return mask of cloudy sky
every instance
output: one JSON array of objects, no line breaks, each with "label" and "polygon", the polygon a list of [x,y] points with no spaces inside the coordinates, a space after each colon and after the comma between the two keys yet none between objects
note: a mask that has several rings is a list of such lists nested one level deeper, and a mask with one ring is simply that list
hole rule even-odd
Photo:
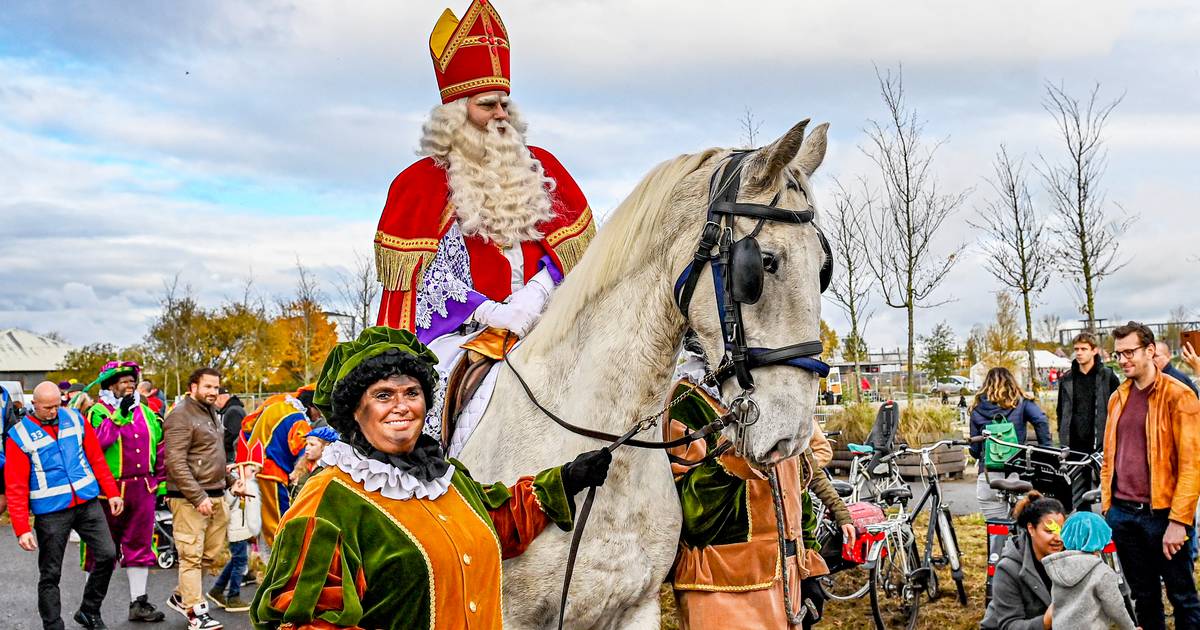
[{"label": "cloudy sky", "polygon": [[[209,306],[240,295],[248,277],[267,299],[291,291],[297,259],[324,279],[330,308],[337,308],[336,275],[368,251],[390,179],[413,160],[420,122],[438,99],[426,39],[446,0],[370,2],[10,2],[0,14],[0,325],[59,332],[75,343],[137,341],[157,309],[165,282],[178,275]],[[1030,159],[1059,156],[1052,120],[1040,108],[1047,80],[1082,96],[1098,81],[1105,99],[1125,95],[1108,128],[1109,169],[1103,183],[1110,204],[1140,217],[1120,245],[1130,264],[1100,287],[1100,316],[1160,320],[1176,305],[1195,306],[1200,147],[1200,9],[1187,0],[967,3],[951,0],[892,2],[496,0],[513,40],[514,96],[531,124],[530,141],[550,148],[573,173],[599,216],[604,216],[652,165],[675,154],[742,142],[740,119],[750,107],[766,142],[803,117],[832,123],[830,151],[814,182],[826,204],[833,179],[874,175],[859,148],[867,120],[883,115],[873,68],[903,66],[909,103],[919,111],[931,139],[948,138],[934,162],[942,187],[975,191],[939,236],[945,249],[967,242],[967,253],[934,299],[954,301],[919,315],[921,333],[946,319],[963,337],[972,324],[990,320],[996,283],[984,271],[968,220],[987,199],[983,177],[1000,142]],[[903,313],[884,308],[878,301],[865,338],[875,347],[903,343]],[[1038,310],[1077,320],[1077,293],[1056,278]],[[829,303],[825,317],[844,334],[844,317]]]}]

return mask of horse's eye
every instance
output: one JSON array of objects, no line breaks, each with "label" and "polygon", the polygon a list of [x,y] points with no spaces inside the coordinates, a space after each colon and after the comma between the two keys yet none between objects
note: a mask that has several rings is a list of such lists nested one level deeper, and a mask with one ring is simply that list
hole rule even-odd
[{"label": "horse's eye", "polygon": [[796,182],[792,180],[788,180],[786,185],[787,189],[792,190],[799,190],[799,186]]},{"label": "horse's eye", "polygon": [[763,267],[765,272],[774,274],[778,268],[778,260],[775,254],[763,252],[762,257]]}]

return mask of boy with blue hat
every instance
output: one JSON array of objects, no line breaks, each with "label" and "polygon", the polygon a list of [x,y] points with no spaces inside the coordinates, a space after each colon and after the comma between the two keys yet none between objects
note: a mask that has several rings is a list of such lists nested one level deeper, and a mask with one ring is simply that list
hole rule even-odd
[{"label": "boy with blue hat", "polygon": [[1052,583],[1053,626],[1057,628],[1105,628],[1114,625],[1122,630],[1134,630],[1136,626],[1125,607],[1116,573],[1101,559],[1100,554],[1110,541],[1112,531],[1103,517],[1092,512],[1080,511],[1070,516],[1062,527],[1060,534],[1065,550],[1045,556],[1042,561]]}]

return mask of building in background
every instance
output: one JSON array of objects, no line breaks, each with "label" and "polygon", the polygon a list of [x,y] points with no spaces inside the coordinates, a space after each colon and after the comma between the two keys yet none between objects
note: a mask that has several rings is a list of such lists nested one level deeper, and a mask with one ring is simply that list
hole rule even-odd
[{"label": "building in background", "polygon": [[15,328],[0,330],[0,381],[18,381],[27,392],[44,379],[47,373],[55,371],[68,352],[75,349],[71,344],[24,330]]}]

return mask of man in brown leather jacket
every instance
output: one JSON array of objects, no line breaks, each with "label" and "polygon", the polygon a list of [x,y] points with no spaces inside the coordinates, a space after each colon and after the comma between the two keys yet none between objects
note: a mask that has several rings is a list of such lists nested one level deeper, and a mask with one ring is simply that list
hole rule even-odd
[{"label": "man in brown leather jacket", "polygon": [[1101,474],[1102,503],[1116,548],[1133,596],[1139,625],[1147,630],[1165,628],[1162,587],[1172,605],[1176,628],[1200,628],[1200,602],[1193,576],[1193,566],[1188,540],[1200,491],[1200,401],[1183,383],[1160,372],[1154,362],[1155,342],[1153,332],[1143,324],[1132,322],[1113,330],[1114,353],[1127,378],[1110,399],[1104,442],[1104,459]]},{"label": "man in brown leather jacket", "polygon": [[211,368],[200,368],[189,376],[189,394],[166,416],[164,442],[167,476],[167,501],[173,516],[174,535],[179,557],[179,584],[166,604],[187,618],[190,630],[217,630],[223,626],[209,615],[202,588],[202,568],[205,563],[211,565],[225,545],[228,519],[222,498],[226,488],[232,486],[235,494],[242,493],[241,485],[227,472],[224,448],[224,428],[216,413],[215,406],[220,384],[220,372]]}]

